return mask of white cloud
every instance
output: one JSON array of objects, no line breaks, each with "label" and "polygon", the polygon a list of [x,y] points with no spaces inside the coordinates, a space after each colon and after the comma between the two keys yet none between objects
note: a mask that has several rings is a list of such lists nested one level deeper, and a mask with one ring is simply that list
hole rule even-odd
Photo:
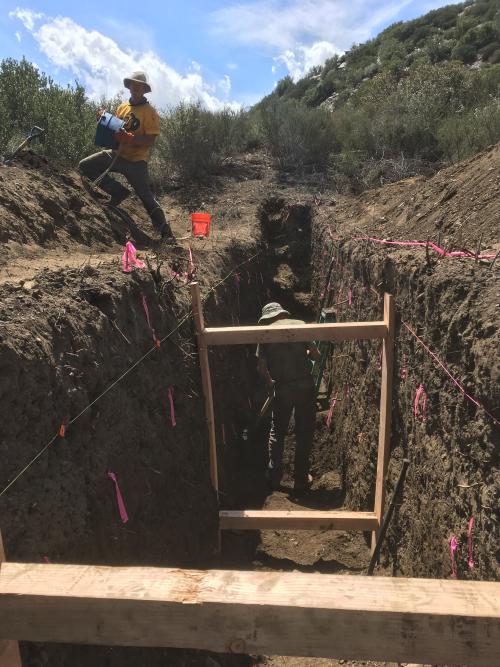
[{"label": "white cloud", "polygon": [[271,53],[279,53],[274,57],[275,63],[283,64],[294,78],[302,77],[312,66],[323,64],[326,59],[349,48],[352,44],[366,41],[377,28],[381,28],[397,16],[401,9],[408,5],[413,0],[386,0],[382,2],[371,0],[279,0],[251,0],[223,8],[212,13],[211,20],[213,32],[237,43],[264,47]]},{"label": "white cloud", "polygon": [[140,52],[122,49],[114,40],[95,30],[88,30],[67,17],[45,17],[35,29],[35,22],[30,23],[34,15],[27,10],[16,9],[15,15],[28,29],[28,23],[32,25],[30,31],[37,42],[40,50],[56,68],[68,71],[84,85],[89,96],[97,100],[103,97],[112,97],[123,90],[123,77],[135,70],[143,70],[147,72],[153,89],[150,99],[159,109],[175,105],[182,101],[191,102],[200,102],[210,110],[216,110],[226,106],[239,109],[239,104],[224,102],[213,94],[213,88],[204,81],[200,73],[200,66],[192,61],[190,69],[185,75],[178,73],[151,50]]},{"label": "white cloud", "polygon": [[20,41],[21,43],[21,35],[19,31],[14,32],[15,36],[19,43]]},{"label": "white cloud", "polygon": [[[329,42],[323,41],[314,43],[311,47],[298,46],[294,51],[288,50],[274,58],[275,62],[284,65],[294,80],[296,81],[303,77],[315,66],[324,64],[326,60],[336,54],[341,53],[339,49]],[[277,66],[272,67],[273,74],[277,71]]]},{"label": "white cloud", "polygon": [[42,18],[44,14],[35,12],[29,9],[19,8],[19,7],[14,10],[8,13],[10,18],[15,18],[19,19],[28,31],[33,31],[36,21]]},{"label": "white cloud", "polygon": [[231,80],[229,76],[228,75],[224,75],[224,76],[218,83],[218,88],[223,92],[224,96],[228,96],[231,90]]},{"label": "white cloud", "polygon": [[226,67],[230,70],[235,70],[239,67],[237,63],[227,63]]}]

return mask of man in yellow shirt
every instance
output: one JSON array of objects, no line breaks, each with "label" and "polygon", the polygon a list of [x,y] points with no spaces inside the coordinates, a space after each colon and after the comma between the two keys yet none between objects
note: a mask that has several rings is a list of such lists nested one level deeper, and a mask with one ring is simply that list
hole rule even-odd
[{"label": "man in yellow shirt", "polygon": [[[168,241],[176,241],[163,210],[152,192],[148,169],[148,162],[152,148],[160,132],[160,118],[154,107],[150,105],[144,94],[151,93],[151,87],[144,72],[136,71],[131,76],[124,79],[124,86],[130,90],[130,100],[118,106],[115,115],[125,121],[123,129],[114,134],[119,147],[117,151],[109,150],[101,151],[82,160],[79,164],[80,171],[93,181],[106,170],[121,173],[125,177],[145,206],[154,227],[160,234],[162,238]],[[111,196],[109,204],[116,207],[131,193],[126,187],[106,174],[100,182],[100,187]]]}]

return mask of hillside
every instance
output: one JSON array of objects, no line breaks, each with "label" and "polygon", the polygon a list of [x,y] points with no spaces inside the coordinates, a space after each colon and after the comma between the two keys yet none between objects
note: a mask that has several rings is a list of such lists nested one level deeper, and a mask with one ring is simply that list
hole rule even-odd
[{"label": "hillside", "polygon": [[290,76],[281,80],[272,94],[262,101],[266,104],[275,97],[299,100],[312,107],[325,103],[336,108],[342,106],[363,83],[378,74],[395,74],[401,77],[414,63],[437,64],[452,61],[473,67],[486,67],[500,63],[500,0],[477,0],[448,6],[430,12],[414,20],[395,23],[383,31],[375,38],[363,44],[355,45],[343,55],[331,57],[324,65],[312,69],[306,77],[294,83]]}]

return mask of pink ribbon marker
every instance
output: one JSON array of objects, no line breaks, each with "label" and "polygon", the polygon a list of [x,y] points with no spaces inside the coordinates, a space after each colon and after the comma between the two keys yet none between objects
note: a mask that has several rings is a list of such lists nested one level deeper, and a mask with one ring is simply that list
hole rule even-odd
[{"label": "pink ribbon marker", "polygon": [[332,422],[333,412],[337,401],[337,397],[333,397],[331,404],[326,420],[326,424],[329,428]]},{"label": "pink ribbon marker", "polygon": [[[420,421],[425,422],[427,418],[426,413],[427,395],[423,386],[421,382],[416,392],[414,402],[414,419],[420,419]],[[422,403],[420,406],[420,400],[422,397]]]},{"label": "pink ribbon marker", "polygon": [[452,576],[453,578],[457,578],[457,576],[455,564],[455,552],[457,548],[458,544],[457,539],[454,534],[452,535],[449,542],[450,546],[450,550],[452,570]]},{"label": "pink ribbon marker", "polygon": [[173,391],[172,387],[168,387],[168,395],[170,407],[170,417],[172,426],[174,427],[176,426],[175,411],[173,399]]},{"label": "pink ribbon marker", "polygon": [[117,502],[121,519],[123,523],[127,523],[129,519],[127,513],[116,476],[113,472],[109,471],[108,470],[107,474],[110,479],[114,482],[115,486]]},{"label": "pink ribbon marker", "polygon": [[474,523],[474,516],[471,516],[469,521],[467,538],[468,540],[468,565],[469,569],[473,569],[474,567],[473,552],[472,535]]},{"label": "pink ribbon marker", "polygon": [[133,244],[127,240],[122,257],[122,264],[123,272],[130,273],[134,268],[141,269],[146,267],[145,263],[137,259],[137,251]]},{"label": "pink ribbon marker", "polygon": [[145,312],[147,322],[151,332],[156,347],[159,348],[160,346],[160,342],[156,335],[155,331],[151,324],[149,310],[146,298],[143,293],[141,297],[143,307]]}]

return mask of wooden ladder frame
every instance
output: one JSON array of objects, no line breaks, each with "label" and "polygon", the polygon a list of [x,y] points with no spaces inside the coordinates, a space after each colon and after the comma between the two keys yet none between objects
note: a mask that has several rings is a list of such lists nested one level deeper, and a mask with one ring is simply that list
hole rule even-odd
[{"label": "wooden ladder frame", "polygon": [[212,388],[208,350],[208,346],[280,342],[347,341],[359,339],[370,340],[377,339],[383,342],[378,450],[374,510],[370,512],[324,511],[277,511],[255,510],[219,511],[219,530],[231,529],[358,530],[372,532],[372,550],[374,549],[383,516],[385,500],[385,483],[390,451],[392,383],[394,348],[394,335],[395,321],[393,296],[386,293],[384,297],[384,316],[382,321],[312,324],[288,326],[205,327],[199,284],[193,281],[190,286],[199,354],[209,442],[211,479],[214,489],[218,494],[217,451]]}]

